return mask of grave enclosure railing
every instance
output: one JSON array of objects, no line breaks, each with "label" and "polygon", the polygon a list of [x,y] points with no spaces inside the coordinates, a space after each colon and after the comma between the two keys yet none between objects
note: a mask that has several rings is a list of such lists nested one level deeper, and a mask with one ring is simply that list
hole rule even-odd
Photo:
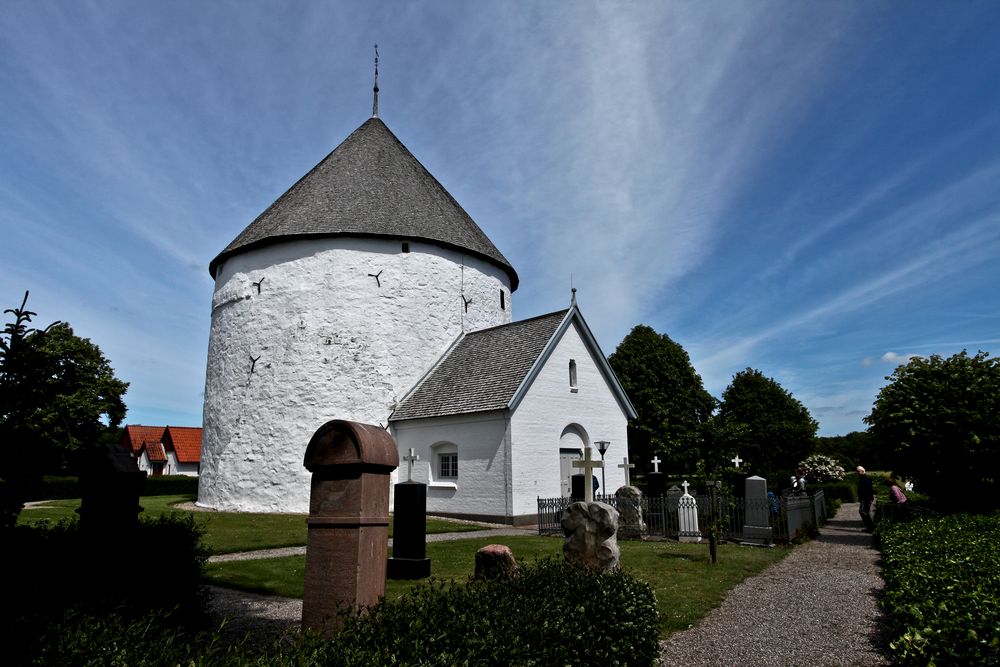
[{"label": "grave enclosure railing", "polygon": [[[818,525],[826,513],[825,496],[823,490],[810,495],[777,497],[773,504],[767,500],[760,501],[720,496],[715,499],[715,514],[718,519],[718,540],[743,540],[747,510],[751,509],[751,516],[767,516],[774,542],[786,542],[795,537],[802,525],[808,522]],[[676,539],[679,533],[678,496],[642,497],[642,517],[645,524],[644,535]],[[568,497],[538,498],[538,534],[562,534],[561,521],[562,513],[575,499]],[[694,495],[698,511],[698,522],[701,533],[707,539],[713,514],[710,497],[706,495]],[[594,499],[620,510],[616,496],[596,494]]]}]

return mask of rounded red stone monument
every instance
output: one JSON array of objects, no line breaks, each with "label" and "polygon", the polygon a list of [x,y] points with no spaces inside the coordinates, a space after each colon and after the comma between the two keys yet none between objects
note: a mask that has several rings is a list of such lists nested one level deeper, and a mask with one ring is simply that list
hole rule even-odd
[{"label": "rounded red stone monument", "polygon": [[384,595],[388,541],[389,475],[398,465],[398,452],[394,438],[379,426],[335,419],[322,426],[312,437],[306,451],[304,465],[312,474],[303,605],[302,627],[330,636],[337,630],[337,610],[345,606],[363,607],[375,604]]}]

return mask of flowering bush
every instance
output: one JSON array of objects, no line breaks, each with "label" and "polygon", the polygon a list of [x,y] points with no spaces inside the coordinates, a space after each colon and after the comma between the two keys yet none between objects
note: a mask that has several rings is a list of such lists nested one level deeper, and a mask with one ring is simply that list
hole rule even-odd
[{"label": "flowering bush", "polygon": [[845,472],[844,468],[839,465],[838,461],[829,456],[818,454],[814,454],[798,464],[805,470],[807,480],[813,483],[824,483],[840,481],[843,479]]}]

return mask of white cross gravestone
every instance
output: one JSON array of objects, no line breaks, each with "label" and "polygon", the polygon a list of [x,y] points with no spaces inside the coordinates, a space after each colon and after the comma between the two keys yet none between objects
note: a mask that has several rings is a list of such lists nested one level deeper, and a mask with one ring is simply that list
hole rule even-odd
[{"label": "white cross gravestone", "polygon": [[628,457],[624,457],[623,464],[619,464],[618,467],[624,469],[625,482],[625,486],[631,486],[630,479],[630,470],[636,466],[628,462]]},{"label": "white cross gravestone", "polygon": [[419,455],[416,455],[414,448],[409,448],[409,454],[403,457],[404,460],[408,462],[408,481],[412,481],[412,474],[413,466],[414,462],[420,459]]},{"label": "white cross gravestone", "polygon": [[740,465],[740,464],[744,462],[744,460],[740,458],[738,454],[732,459],[731,460],[736,468],[739,469]]},{"label": "white cross gravestone", "polygon": [[678,502],[679,535],[678,539],[682,542],[700,542],[702,539],[698,523],[698,519],[697,506],[695,498],[689,494],[688,489],[690,485],[686,480],[681,484],[684,488],[684,493]]},{"label": "white cross gravestone", "polygon": [[593,469],[598,468],[604,468],[603,461],[596,461],[592,459],[591,446],[585,446],[585,458],[582,460],[574,460],[571,467],[584,469],[584,501],[588,504],[593,502],[593,485],[592,481]]},{"label": "white cross gravestone", "polygon": [[654,472],[659,473],[659,471],[658,467],[661,462],[661,460],[657,457],[659,456],[654,456],[654,457],[651,461],[654,467]]}]

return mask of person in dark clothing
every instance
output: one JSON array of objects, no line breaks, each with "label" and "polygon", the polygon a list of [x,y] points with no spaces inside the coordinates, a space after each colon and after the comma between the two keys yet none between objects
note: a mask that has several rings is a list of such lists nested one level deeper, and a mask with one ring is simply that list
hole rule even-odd
[{"label": "person in dark clothing", "polygon": [[874,532],[874,522],[871,516],[871,507],[875,497],[872,480],[866,474],[865,467],[859,466],[856,469],[858,477],[857,488],[857,493],[860,504],[859,513],[864,524],[864,531],[869,532]]}]

